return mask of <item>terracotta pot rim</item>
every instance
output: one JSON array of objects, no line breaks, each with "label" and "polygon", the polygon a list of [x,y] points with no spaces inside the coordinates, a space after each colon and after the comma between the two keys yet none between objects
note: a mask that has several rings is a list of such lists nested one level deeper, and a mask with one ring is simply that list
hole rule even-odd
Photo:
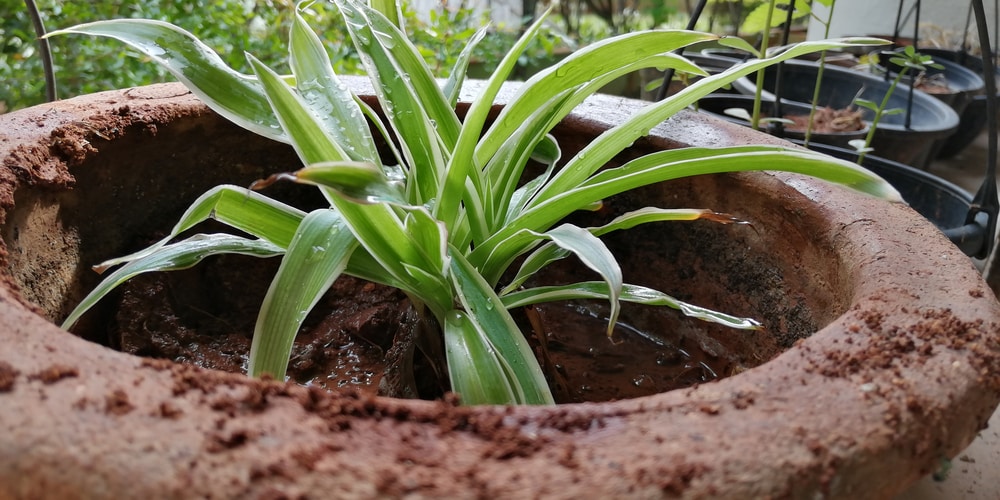
[{"label": "terracotta pot rim", "polygon": [[[356,494],[467,494],[478,487],[480,492],[522,493],[541,476],[552,480],[535,494],[669,494],[729,496],[798,495],[811,491],[847,496],[862,484],[869,495],[890,495],[930,471],[939,457],[954,455],[974,438],[1000,400],[1000,306],[969,260],[932,225],[907,207],[884,203],[797,174],[738,174],[739,183],[788,199],[789,211],[822,224],[814,228],[817,240],[832,247],[853,293],[847,311],[810,337],[760,367],[714,383],[633,400],[552,407],[491,407],[455,408],[441,402],[363,399],[217,374],[203,388],[193,379],[198,370],[126,356],[82,341],[44,322],[9,283],[0,292],[0,346],[0,383],[6,370],[13,384],[0,392],[0,424],[41,440],[9,403],[66,395],[77,379],[80,393],[122,386],[127,412],[116,414],[112,399],[95,402],[107,411],[80,429],[106,427],[121,419],[154,420],[181,433],[203,432],[212,425],[171,417],[171,409],[134,395],[134,391],[188,383],[181,395],[202,391],[200,403],[182,409],[188,416],[211,411],[212,395],[229,394],[235,419],[216,430],[223,448],[240,438],[257,443],[271,439],[294,448],[329,439],[332,431],[318,423],[347,426],[338,432],[369,433],[434,446],[426,437],[449,425],[464,432],[460,436],[434,437],[457,449],[455,457],[480,457],[480,464],[464,463],[466,470],[495,469],[495,477],[449,485],[423,475],[411,486],[400,476],[380,486],[362,456],[356,467],[332,472],[321,467],[322,461],[295,465],[295,482],[272,470],[254,472],[228,462],[227,454],[205,454],[200,465],[237,483],[219,491],[329,491],[354,473],[362,482],[348,490]],[[114,110],[129,105],[128,119],[140,123],[146,104],[174,107],[176,116],[198,116],[209,112],[177,83],[90,95],[0,116],[1,180],[12,187],[0,194],[4,218],[14,206],[17,188],[65,184],[66,152],[56,152],[54,131],[85,120],[77,105],[106,101]],[[648,142],[665,148],[684,144],[714,146],[750,142],[780,142],[710,117],[684,112],[653,130]],[[565,120],[568,125],[597,131],[613,124],[645,103],[598,95]],[[164,445],[160,436],[129,434],[130,443],[97,446],[98,453],[122,467],[154,458],[136,455],[143,448]],[[0,436],[0,465],[0,471],[26,451],[24,442]],[[49,477],[46,489],[15,481],[19,467],[8,467],[0,482],[21,485],[22,491],[49,493],[62,490]],[[42,372],[65,365],[65,359],[107,362],[110,369],[81,364],[48,382]],[[416,474],[420,461],[416,456],[382,466],[381,473]],[[110,484],[141,489],[97,466],[94,493]],[[35,141],[53,148],[46,163],[25,158],[23,148]],[[43,441],[44,450],[31,455],[42,462],[59,457],[58,442]],[[40,117],[45,121],[25,136],[6,132]],[[197,488],[209,484],[196,470],[185,477]],[[36,425],[75,425],[46,415]],[[371,90],[366,80],[346,79],[356,91]],[[168,484],[160,473],[150,473],[149,484]],[[514,474],[503,467],[511,462],[529,466]],[[267,455],[250,455],[248,462],[269,463]],[[286,430],[275,424],[288,419],[301,423]],[[388,422],[399,422],[406,431],[387,430]],[[508,86],[500,101],[510,99],[517,86]],[[622,443],[656,444],[628,450]],[[713,448],[720,453],[714,462],[705,458]],[[622,464],[632,456],[643,465]],[[42,328],[29,338],[27,328]]]}]

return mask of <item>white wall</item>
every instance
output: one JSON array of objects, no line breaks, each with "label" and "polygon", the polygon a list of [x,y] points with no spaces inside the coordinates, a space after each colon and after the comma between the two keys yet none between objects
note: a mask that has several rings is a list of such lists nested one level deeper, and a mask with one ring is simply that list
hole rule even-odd
[{"label": "white wall", "polygon": [[[895,0],[837,0],[835,4],[834,15],[831,25],[830,37],[876,34],[892,35],[894,29],[899,2]],[[966,18],[970,4],[968,0],[921,0],[920,29],[920,46],[928,46],[942,44],[960,44],[965,32]],[[809,27],[809,39],[819,39],[823,37],[823,25],[813,19]],[[985,9],[993,40],[994,1],[984,0]],[[902,27],[900,36],[912,38],[915,16],[911,14],[908,20]],[[825,20],[829,15],[827,8],[814,2],[813,6],[815,14]],[[905,0],[903,8],[904,16],[915,4],[916,0]],[[974,18],[969,33],[970,40],[977,41]]]},{"label": "white wall", "polygon": [[457,8],[464,3],[467,8],[472,8],[479,12],[488,11],[493,24],[504,24],[515,27],[520,25],[522,5],[521,0],[463,0],[427,0],[405,0],[410,2],[415,12],[424,19],[428,19],[426,13],[433,9],[437,8],[443,4],[448,8]]}]

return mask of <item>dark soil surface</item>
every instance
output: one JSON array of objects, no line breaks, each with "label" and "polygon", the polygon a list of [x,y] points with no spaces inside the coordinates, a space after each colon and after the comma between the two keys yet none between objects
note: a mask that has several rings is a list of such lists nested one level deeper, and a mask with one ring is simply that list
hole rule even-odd
[{"label": "dark soil surface", "polygon": [[[151,358],[168,359],[208,368],[240,373],[245,371],[258,310],[278,263],[277,259],[264,260],[237,256],[221,256],[190,270],[141,276],[124,284],[108,342],[126,352]],[[309,316],[296,339],[287,375],[300,384],[328,389],[351,387],[365,392],[396,396],[413,396],[414,387],[399,379],[398,373],[404,364],[412,361],[413,339],[418,326],[407,299],[400,291],[349,277],[338,280]],[[440,384],[433,380],[431,393],[426,396],[441,395]]]},{"label": "dark soil surface", "polygon": [[[677,315],[676,311],[658,308],[628,307],[611,337],[607,337],[607,304],[595,301],[538,305],[529,311],[515,311],[526,331],[544,330],[545,350],[534,340],[537,352],[549,354],[546,365],[559,402],[607,401],[648,395],[705,382],[730,374],[736,365],[718,344],[711,345],[668,330],[665,315]],[[117,304],[109,343],[125,352],[237,373],[245,372],[257,312],[278,259],[262,260],[237,256],[221,256],[188,271],[143,275],[125,284]],[[350,387],[367,393],[404,397],[440,397],[448,388],[432,364],[413,347],[419,324],[406,296],[398,290],[343,276],[310,314],[295,342],[288,371],[289,378],[303,385],[331,389]],[[415,388],[413,379],[403,374],[417,351],[415,369],[422,386]]]}]

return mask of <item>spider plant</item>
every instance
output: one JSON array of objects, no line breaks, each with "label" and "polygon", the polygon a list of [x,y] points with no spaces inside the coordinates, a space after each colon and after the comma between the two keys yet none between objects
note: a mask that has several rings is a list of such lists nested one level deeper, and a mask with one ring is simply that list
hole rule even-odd
[{"label": "spider plant", "polygon": [[[768,58],[750,61],[715,77],[708,77],[667,100],[652,104],[603,134],[572,158],[561,159],[558,142],[548,133],[570,111],[605,84],[626,73],[650,66],[706,74],[672,51],[693,43],[720,38],[712,34],[669,30],[633,32],[593,44],[524,82],[490,126],[486,116],[523,49],[538,32],[541,20],[530,26],[474,97],[463,118],[455,110],[472,43],[447,81],[435,81],[419,52],[406,37],[394,0],[335,0],[366,68],[385,119],[348,90],[331,70],[331,60],[300,10],[290,30],[290,75],[279,75],[249,54],[252,76],[226,67],[216,54],[186,31],[162,21],[125,19],[90,23],[55,32],[95,35],[121,40],[167,68],[220,115],[260,135],[291,144],[305,166],[296,172],[278,173],[256,187],[285,180],[318,186],[330,207],[306,213],[250,190],[219,185],[196,200],[165,239],[139,252],[100,264],[100,272],[119,265],[63,322],[67,328],[114,287],[139,273],[186,268],[215,253],[238,253],[262,257],[281,256],[281,264],[262,305],[253,336],[248,372],[283,378],[294,338],[306,314],[341,273],[403,289],[416,308],[439,325],[452,390],[467,404],[547,404],[553,401],[542,370],[508,310],[529,304],[576,298],[602,298],[611,302],[610,333],[622,301],[666,305],[694,317],[742,328],[756,328],[757,322],[689,305],[658,291],[624,283],[618,263],[599,236],[655,221],[726,218],[705,209],[668,210],[650,207],[621,216],[600,227],[579,227],[559,222],[571,212],[597,208],[602,199],[639,186],[696,174],[764,169],[803,172],[894,200],[899,195],[881,179],[857,166],[807,151],[770,146],[711,149],[693,148],[656,152],[608,170],[601,167],[650,129],[713,90],[770,64],[812,51],[874,40],[808,42]],[[573,255],[602,279],[563,286],[523,288],[527,278],[550,262]],[[203,234],[176,241],[178,234],[211,217],[247,234]],[[542,174],[520,183],[529,158],[548,165]],[[381,158],[375,146],[378,133],[394,148],[389,159]],[[500,279],[519,257],[524,257],[512,281],[501,285]]]}]

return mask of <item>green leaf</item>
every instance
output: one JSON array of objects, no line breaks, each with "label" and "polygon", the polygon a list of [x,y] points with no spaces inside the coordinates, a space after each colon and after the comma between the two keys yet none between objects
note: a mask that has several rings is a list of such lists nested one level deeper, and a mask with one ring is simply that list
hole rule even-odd
[{"label": "green leaf", "polygon": [[[495,195],[487,204],[487,219],[491,224],[482,231],[483,236],[493,233],[523,208],[534,194],[549,180],[559,158],[552,155],[561,155],[557,143],[554,151],[549,150],[546,170],[537,178],[523,186],[519,185],[529,158],[533,157],[539,149],[539,145],[549,142],[556,142],[547,133],[560,117],[564,105],[574,96],[570,90],[551,98],[548,104],[538,108],[535,113],[528,117],[522,125],[513,131],[486,165],[487,185]],[[478,238],[477,243],[481,241],[486,238]],[[547,150],[551,147],[541,146]]]},{"label": "green leaf", "polygon": [[532,205],[540,204],[549,198],[573,189],[639,138],[648,134],[653,127],[708,94],[738,79],[781,61],[818,51],[858,45],[885,45],[885,40],[870,38],[846,38],[800,43],[767,59],[755,59],[736,65],[721,73],[703,78],[662,101],[648,105],[626,120],[601,134],[568,162],[533,200]]},{"label": "green leaf", "polygon": [[255,79],[231,69],[223,61],[219,55],[187,31],[166,22],[141,19],[116,19],[83,24],[52,32],[47,36],[58,36],[66,34],[81,34],[107,37],[118,40],[130,46],[164,67],[212,109],[232,122],[257,134],[284,142],[288,140],[275,119],[268,103]]},{"label": "green leaf", "polygon": [[688,148],[660,151],[631,161],[620,167],[601,171],[578,187],[564,192],[523,212],[520,216],[475,249],[468,258],[488,277],[498,277],[513,256],[524,251],[531,242],[519,236],[522,232],[543,230],[579,208],[622,192],[658,182],[696,175],[726,172],[762,170],[797,172],[840,184],[865,193],[892,201],[901,201],[900,195],[889,183],[867,170],[852,163],[807,150],[772,146],[739,146],[726,148]]},{"label": "green leaf", "polygon": [[345,152],[350,159],[358,161],[366,161],[381,165],[379,156],[367,122],[355,97],[333,72],[331,61],[322,42],[297,11],[294,16],[289,37],[290,66],[296,79],[297,89],[318,119],[318,124],[322,126],[326,134],[339,144],[347,145]]},{"label": "green leaf", "polygon": [[61,327],[65,329],[71,328],[85,312],[116,287],[135,276],[148,272],[177,270],[190,268],[208,256],[219,254],[240,254],[261,257],[270,257],[282,254],[284,249],[264,240],[254,240],[226,234],[198,234],[182,241],[160,247],[129,262],[109,275],[79,303],[64,321]]},{"label": "green leaf", "polygon": [[[709,322],[721,324],[733,328],[749,330],[762,329],[760,323],[753,319],[734,316],[698,306],[679,300],[671,296],[650,288],[625,283],[621,291],[620,301],[656,306],[666,306],[680,311],[687,316]],[[504,306],[509,309],[547,302],[584,299],[609,299],[610,293],[606,282],[593,281],[564,285],[536,287],[511,293],[502,297]]]},{"label": "green leaf", "polygon": [[[545,144],[550,142],[555,145],[556,150],[543,155],[545,156],[535,159],[547,166],[543,173],[519,187],[511,194],[506,202],[507,208],[502,220],[497,222],[493,227],[494,231],[511,221],[521,212],[531,199],[545,184],[550,179],[552,174],[561,155],[558,145],[551,136],[547,136],[540,144]],[[535,158],[536,154],[532,153],[532,158]],[[536,147],[535,152],[537,153],[539,148]]]},{"label": "green leaf", "polygon": [[[787,11],[777,7],[770,17],[766,14],[771,10],[771,2],[765,1],[747,15],[744,19],[740,29],[741,33],[748,33],[759,34],[770,28],[773,28],[781,25],[787,20]],[[795,0],[794,7],[793,19],[798,19],[802,17],[810,15],[811,12],[807,3],[802,0]],[[787,7],[792,3],[788,0],[778,0],[775,4]],[[766,26],[768,16],[771,22],[770,26]]]},{"label": "green leaf", "polygon": [[721,46],[747,52],[757,58],[760,58],[760,53],[755,47],[745,40],[737,36],[723,36],[716,42]]},{"label": "green leaf", "polygon": [[489,26],[483,26],[474,33],[465,46],[459,55],[449,77],[444,86],[443,91],[447,100],[451,107],[455,107],[458,101],[468,68],[474,54],[475,49],[484,38],[488,31]]},{"label": "green leaf", "polygon": [[485,182],[480,171],[474,161],[474,154],[482,136],[486,120],[500,90],[516,63],[519,56],[538,32],[542,25],[544,15],[531,25],[506,54],[477,96],[472,101],[461,127],[459,136],[448,164],[434,214],[450,228],[454,228],[460,217],[463,201],[468,209],[477,210],[471,214],[470,230],[480,237],[488,231],[482,222],[488,222],[495,212],[494,201],[503,198],[493,195],[494,191]]},{"label": "green leaf", "polygon": [[[546,172],[543,179],[537,179],[528,190],[526,185],[511,194],[522,176],[527,152],[546,141],[546,134],[587,97],[622,75],[645,68],[665,66],[686,70],[702,72],[687,60],[672,54],[660,54],[635,61],[612,70],[588,82],[549,97],[547,101],[539,103],[530,116],[503,140],[502,144],[489,160],[485,168],[488,175],[487,184],[493,190],[501,190],[494,203],[487,202],[487,209],[493,223],[486,232],[491,233],[500,228],[519,213],[527,203],[548,181],[550,172]],[[540,89],[538,95],[544,94]]]},{"label": "green leaf", "polygon": [[333,190],[343,197],[354,202],[363,204],[382,203],[389,203],[406,206],[407,202],[400,183],[390,181],[381,169],[372,163],[347,161],[349,162],[326,162],[314,164],[294,172],[275,174],[254,186],[258,189],[273,182],[283,180],[326,187]]},{"label": "green leaf", "polygon": [[765,170],[801,173],[842,185],[860,192],[895,202],[902,202],[901,196],[891,184],[870,171],[853,163],[808,150],[775,146],[739,146],[713,149],[691,148],[662,151],[633,160],[620,167],[603,171],[595,175],[578,189],[566,194],[566,199],[582,195],[580,199],[601,199],[637,187],[667,180],[712,173]]},{"label": "green leaf", "polygon": [[728,108],[723,110],[724,114],[749,122],[751,121],[751,117],[750,112],[743,108],[736,107],[738,108]]},{"label": "green leaf", "polygon": [[404,227],[425,255],[427,260],[434,263],[435,276],[445,276],[449,274],[448,253],[448,233],[443,223],[433,218],[425,208],[417,208],[407,212],[404,222]]},{"label": "green leaf", "polygon": [[408,186],[412,193],[411,204],[424,204],[436,199],[450,151],[457,140],[460,123],[422,57],[402,32],[381,14],[354,0],[336,0],[373,85],[377,96],[396,136],[400,138],[400,146],[410,170]]},{"label": "green leaf", "polygon": [[614,256],[604,243],[588,230],[569,224],[563,224],[538,236],[549,240],[559,247],[577,256],[583,264],[599,274],[608,286],[608,297],[611,309],[607,333],[611,335],[620,311],[619,297],[623,283],[621,269]]},{"label": "green leaf", "polygon": [[487,404],[516,404],[520,401],[509,383],[509,369],[505,369],[502,358],[498,356],[485,333],[465,313],[456,310],[448,313],[444,320],[443,330],[449,374],[452,390],[460,395],[462,404],[468,405]]},{"label": "green leaf", "polygon": [[401,6],[394,0],[370,0],[369,3],[372,9],[378,11],[390,21],[395,27],[402,29],[403,27],[403,15],[400,9]]},{"label": "green leaf", "polygon": [[[737,223],[741,222],[731,216],[704,209],[666,209],[654,207],[646,207],[619,216],[603,226],[586,229],[596,236],[600,236],[614,231],[629,229],[641,224],[668,221],[689,221],[701,219],[707,219],[722,223]],[[561,248],[552,243],[548,243],[538,248],[525,259],[512,281],[500,292],[501,296],[510,293],[520,286],[529,278],[549,264],[570,255],[568,251]]]},{"label": "green leaf", "polygon": [[321,119],[287,83],[276,73],[252,55],[247,54],[247,58],[259,80],[272,110],[273,114],[291,139],[291,143],[301,160],[307,165],[319,163],[349,161],[350,157],[341,148],[334,137],[328,135]]},{"label": "green leaf", "polygon": [[357,242],[339,214],[330,209],[320,209],[306,215],[299,226],[264,299],[255,327],[250,353],[248,373],[255,378],[267,372],[279,380],[284,379],[294,339],[306,316],[345,268],[349,259],[357,246]]},{"label": "green leaf", "polygon": [[450,249],[451,280],[466,314],[485,336],[505,363],[510,372],[510,384],[520,404],[553,404],[554,402],[540,367],[529,345],[500,299],[491,287],[453,245]]},{"label": "green leaf", "polygon": [[705,73],[681,57],[665,54],[694,43],[716,39],[716,35],[694,32],[670,30],[666,31],[646,31],[617,36],[591,45],[577,51],[555,65],[535,75],[521,86],[480,142],[476,152],[476,165],[482,165],[492,156],[507,137],[549,100],[565,91],[595,80],[603,80],[611,73],[616,73],[623,67],[654,57],[658,58],[654,66],[683,66],[685,71],[700,74]]},{"label": "green leaf", "polygon": [[855,105],[868,109],[874,112],[878,112],[878,104],[872,101],[865,99],[857,98],[853,101]]},{"label": "green leaf", "polygon": [[153,253],[183,232],[208,219],[213,219],[245,232],[256,237],[264,239],[283,249],[290,243],[295,230],[306,213],[297,209],[244,188],[228,185],[220,185],[202,195],[188,208],[168,235],[157,243],[138,252],[122,257],[108,260],[95,267],[98,272],[102,272],[110,267],[141,258]]},{"label": "green leaf", "polygon": [[[413,273],[407,270],[407,266],[417,266],[432,276],[440,266],[437,261],[428,259],[404,228],[401,219],[385,204],[362,205],[346,199],[329,190],[324,190],[328,199],[342,215],[360,243],[386,270],[397,283],[405,283],[408,291],[420,291],[436,313],[444,313],[443,307],[451,305],[451,298],[443,277],[433,283],[421,282],[413,279]],[[250,61],[279,120],[291,138],[293,146],[301,159],[307,165],[346,161],[346,154],[318,125],[318,119],[296,93],[278,75],[251,56]]]}]

